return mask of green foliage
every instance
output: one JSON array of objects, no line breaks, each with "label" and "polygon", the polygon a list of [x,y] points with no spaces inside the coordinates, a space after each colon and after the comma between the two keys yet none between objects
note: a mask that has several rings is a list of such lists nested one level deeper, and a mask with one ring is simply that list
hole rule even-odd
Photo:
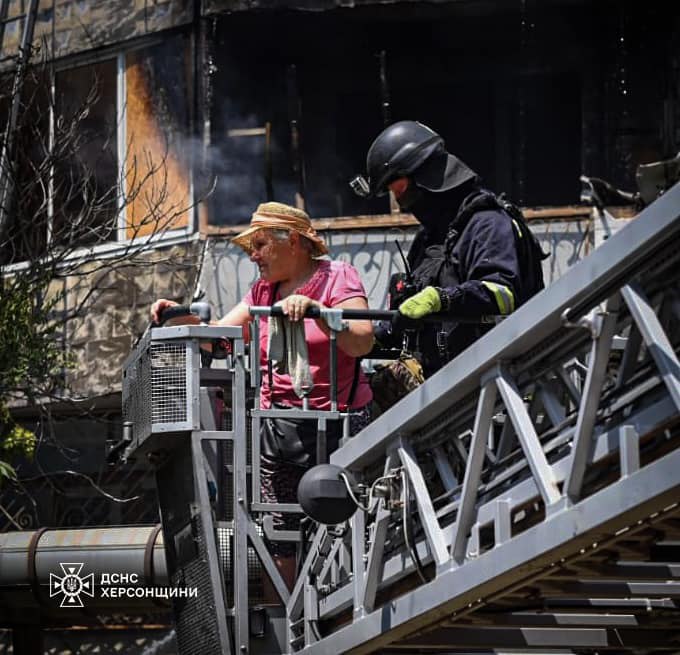
[{"label": "green foliage", "polygon": [[[9,414],[6,407],[1,407],[0,411],[2,430],[2,443],[0,447],[3,457],[11,458],[16,457],[21,457],[32,458],[35,450],[35,446],[36,438],[33,432],[15,423]],[[0,477],[9,477],[4,472],[0,466]],[[6,464],[0,460],[0,465]]]},{"label": "green foliage", "polygon": [[63,383],[63,372],[71,363],[59,336],[60,325],[53,319],[53,311],[62,298],[59,293],[48,296],[49,284],[48,277],[30,268],[0,279],[0,363],[0,480],[13,477],[13,468],[5,461],[18,457],[32,457],[35,447],[35,435],[15,422],[9,411],[9,406],[12,401],[20,400],[32,403],[54,395]]},{"label": "green foliage", "polygon": [[7,407],[1,399],[0,402],[0,458],[0,486],[3,480],[16,478],[14,469],[5,459],[9,460],[19,457],[32,459],[35,449],[36,437],[34,433],[27,429],[17,424],[10,415]]},{"label": "green foliage", "polygon": [[0,461],[0,482],[5,479],[15,479],[16,475],[13,467],[6,462]]}]

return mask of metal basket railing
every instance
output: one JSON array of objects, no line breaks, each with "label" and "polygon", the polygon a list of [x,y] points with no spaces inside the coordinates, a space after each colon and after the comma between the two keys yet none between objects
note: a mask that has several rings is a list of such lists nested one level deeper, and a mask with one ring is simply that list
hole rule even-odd
[{"label": "metal basket railing", "polygon": [[131,423],[133,442],[139,444],[155,432],[173,432],[197,429],[198,412],[194,408],[192,374],[199,357],[197,341],[184,339],[162,340],[152,339],[155,330],[149,332],[139,343],[124,365],[122,392],[123,420]]},{"label": "metal basket railing", "polygon": [[138,448],[153,434],[174,433],[200,429],[200,415],[199,394],[201,363],[201,340],[220,338],[234,328],[219,328],[203,326],[177,326],[149,330],[139,341],[123,366],[122,397],[123,420],[131,426],[132,449]]}]

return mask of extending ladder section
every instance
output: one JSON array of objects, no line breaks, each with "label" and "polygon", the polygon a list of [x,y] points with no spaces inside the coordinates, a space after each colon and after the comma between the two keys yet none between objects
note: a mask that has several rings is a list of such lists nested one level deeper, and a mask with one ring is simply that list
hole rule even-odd
[{"label": "extending ladder section", "polygon": [[287,606],[290,653],[466,652],[521,648],[521,652],[614,650],[641,653],[680,649],[680,362],[680,185],[675,186],[603,245],[330,456],[332,463],[348,469],[365,484],[368,511],[358,511],[346,526],[319,527]]}]

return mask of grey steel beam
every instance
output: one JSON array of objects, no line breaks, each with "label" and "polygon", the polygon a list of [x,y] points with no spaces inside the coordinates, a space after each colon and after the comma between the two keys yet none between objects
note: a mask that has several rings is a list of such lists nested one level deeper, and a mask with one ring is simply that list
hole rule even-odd
[{"label": "grey steel beam", "polygon": [[458,486],[458,481],[452,469],[449,461],[442,447],[438,446],[433,449],[434,462],[443,485],[447,491],[454,489]]},{"label": "grey steel beam", "polygon": [[[674,406],[671,399],[667,396],[628,418],[630,422],[640,434],[646,434],[661,424],[674,414]],[[384,563],[382,585],[389,586],[413,571],[413,564],[400,553],[391,557]],[[509,496],[512,498],[513,506],[518,507],[529,503],[539,495],[535,481],[531,477],[514,486]],[[616,452],[618,428],[599,435],[595,449],[594,462],[601,462]],[[344,609],[350,601],[346,589],[339,589],[322,602],[323,608],[321,614],[324,619]],[[672,561],[674,551],[680,556],[680,542],[663,542],[669,546],[659,551],[661,559]],[[556,480],[559,484],[567,474],[568,458],[564,458],[553,465]],[[415,544],[424,563],[428,561],[429,554],[423,544]],[[448,526],[443,530],[445,538],[453,538],[453,526]],[[460,505],[456,502],[451,505],[452,510]],[[480,512],[485,511],[485,507],[481,506]]]},{"label": "grey steel beam", "polygon": [[505,420],[502,427],[501,434],[498,440],[498,444],[495,451],[495,455],[498,461],[499,461],[508,456],[512,451],[516,440],[516,436],[514,426],[510,420]]},{"label": "grey steel beam", "polygon": [[[649,580],[671,580],[675,578],[680,578],[680,564],[642,561],[621,561],[614,563],[608,563],[597,561],[587,564],[588,573],[579,572],[577,576],[584,577],[595,575],[601,579],[612,581]],[[549,579],[566,579],[573,580],[575,576],[571,571],[563,574],[557,574]]]},{"label": "grey steel beam", "polygon": [[[319,562],[316,563],[315,569],[318,568],[317,580],[320,585],[328,584],[329,587],[337,584],[337,557],[342,544],[342,543],[339,539],[335,539],[329,552],[319,569]],[[321,560],[321,558],[316,559]]]},{"label": "grey steel beam", "polygon": [[[630,427],[638,435],[645,435],[675,415],[675,408],[671,398],[667,396],[639,410],[630,416],[626,427]],[[615,454],[617,449],[613,446],[621,441],[618,427],[598,435],[594,445],[593,464],[598,463],[604,458]],[[494,489],[502,487],[512,478],[517,476],[528,465],[522,461],[508,467],[496,474],[490,482],[480,486],[480,494],[488,495],[494,493]],[[572,438],[574,427],[567,427],[556,437],[544,445],[545,456],[553,455]],[[552,467],[557,483],[561,483],[566,474],[566,459],[556,460]],[[454,502],[442,507],[438,510],[439,517],[455,511],[458,506],[458,502]],[[616,403],[611,407],[611,411],[618,411],[622,408],[633,403],[638,395],[632,394],[624,403]],[[526,487],[526,483],[522,482],[513,489],[513,497],[517,497]],[[647,391],[652,391],[652,384]],[[533,480],[528,483],[534,485]]]},{"label": "grey steel beam", "polygon": [[235,339],[233,359],[234,373],[232,388],[233,428],[234,435],[233,446],[233,472],[232,476],[233,492],[233,519],[234,523],[233,552],[234,646],[236,652],[248,652],[250,638],[249,629],[248,600],[248,530],[250,519],[247,506],[248,502],[248,495],[246,468],[247,464],[247,436],[245,398],[246,378],[246,365],[243,339]]},{"label": "grey steel beam", "polygon": [[363,616],[365,612],[362,602],[364,595],[366,571],[365,562],[365,515],[361,510],[357,510],[350,520],[352,545],[352,582],[353,594],[354,616]]},{"label": "grey steel beam", "polygon": [[509,540],[512,535],[512,526],[510,502],[504,499],[499,499],[493,502],[494,512],[494,533],[495,545],[499,545]]},{"label": "grey steel beam", "polygon": [[640,458],[638,434],[635,428],[631,425],[626,425],[621,427],[619,431],[620,443],[619,442],[621,475],[624,477],[633,473],[640,468]]},{"label": "grey steel beam", "polygon": [[462,627],[441,628],[413,639],[408,639],[392,645],[391,648],[400,651],[417,649],[435,651],[450,650],[454,648],[537,648],[555,647],[560,648],[602,648],[610,645],[606,629],[586,628],[565,630],[564,628],[502,628],[485,626],[481,628]]},{"label": "grey steel beam", "polygon": [[616,327],[619,305],[618,292],[614,297],[609,299],[606,305],[604,316],[597,314],[590,320],[596,323],[596,334],[594,334],[585,382],[573,440],[570,469],[566,482],[566,495],[571,502],[577,501],[580,495],[586,467],[592,455],[593,438],[592,434],[608,364],[612,341]]},{"label": "grey steel beam", "polygon": [[[361,598],[361,605],[360,609],[362,613],[370,612],[374,609],[377,590],[384,564],[384,547],[391,516],[391,512],[388,506],[388,500],[384,497],[379,497],[377,506],[375,519],[371,529],[372,529]],[[387,456],[383,470],[383,477],[387,476],[395,463],[396,459],[396,453],[392,452]]]},{"label": "grey steel beam", "polygon": [[593,598],[640,597],[650,598],[654,597],[669,598],[680,598],[680,583],[667,581],[663,582],[636,582],[624,581],[590,580],[561,581],[548,578],[537,582],[533,585],[542,591],[543,595],[566,597],[572,596]]},{"label": "grey steel beam", "polygon": [[557,378],[562,384],[572,402],[575,407],[578,407],[581,401],[581,393],[565,368],[564,365],[558,365],[555,369],[555,371]]},{"label": "grey steel beam", "polygon": [[676,184],[631,222],[599,247],[593,254],[572,268],[546,290],[536,295],[521,308],[472,345],[428,380],[426,384],[416,389],[363,430],[360,439],[352,439],[331,455],[331,463],[354,470],[368,464],[386,452],[388,444],[399,434],[409,434],[424,426],[433,418],[449,410],[456,402],[475,390],[483,372],[496,362],[513,360],[524,355],[536,344],[560,331],[562,313],[569,308],[575,316],[589,309],[604,299],[649,261],[650,255],[680,232],[680,184]]},{"label": "grey steel beam", "polygon": [[565,418],[565,409],[562,403],[558,401],[554,388],[554,384],[549,381],[541,381],[537,386],[536,393],[542,404],[551,423],[555,426],[560,424]]},{"label": "grey steel beam", "polygon": [[306,559],[298,576],[286,607],[287,615],[293,618],[297,618],[302,609],[303,599],[303,590],[306,579],[315,560],[318,556],[320,547],[322,543],[328,536],[326,527],[322,526],[315,534]]},{"label": "grey steel beam", "polygon": [[[401,439],[397,452],[411,483],[419,513],[421,525],[426,536],[436,568],[444,566],[450,559],[446,541],[439,525],[423,476],[412,449],[405,441]],[[408,503],[408,498],[403,501]]]},{"label": "grey steel beam", "polygon": [[[194,492],[198,506],[196,509],[199,514],[203,528],[203,536],[206,551],[209,555],[205,564],[209,574],[209,589],[216,612],[214,617],[209,617],[208,621],[214,621],[214,628],[217,632],[221,648],[220,653],[214,655],[230,655],[232,651],[226,620],[227,605],[223,577],[218,558],[209,554],[218,553],[216,532],[213,528],[212,508],[208,493],[208,487],[206,483],[206,468],[204,464],[203,444],[200,432],[191,432],[190,436],[191,444],[191,460],[193,476]],[[224,610],[223,614],[220,610]]]},{"label": "grey steel beam", "polygon": [[317,591],[313,585],[306,583],[304,589],[304,644],[308,645],[318,640],[314,628],[318,619],[318,614]]},{"label": "grey steel beam", "polygon": [[482,628],[464,627],[446,628],[395,644],[390,647],[398,651],[419,649],[442,652],[447,649],[462,647],[497,648],[612,648],[621,649],[642,647],[659,649],[676,650],[680,647],[680,632],[673,630],[646,630],[618,628],[614,629],[596,628],[503,628],[486,626]]},{"label": "grey steel beam", "polygon": [[253,522],[249,522],[247,527],[248,533],[248,537],[260,560],[260,561],[272,583],[276,591],[284,605],[289,601],[290,593],[282,577],[261,537],[256,530]]},{"label": "grey steel beam", "polygon": [[642,344],[642,336],[634,321],[630,327],[629,333],[624,350],[616,381],[616,386],[620,387],[624,385],[633,373],[637,364],[640,352],[640,348]]},{"label": "grey steel beam", "polygon": [[483,385],[478,403],[469,455],[466,466],[460,502],[453,534],[451,556],[459,566],[465,559],[468,536],[474,520],[474,510],[476,503],[481,472],[484,459],[486,444],[496,399],[496,384],[492,378]]},{"label": "grey steel beam", "polygon": [[532,612],[514,612],[487,614],[483,612],[473,615],[478,622],[499,626],[509,626],[542,627],[553,626],[578,627],[599,626],[597,627],[637,627],[643,623],[640,618],[634,614],[608,614],[586,613]]},{"label": "grey steel beam", "polygon": [[522,574],[531,576],[545,566],[592,543],[593,535],[597,534],[599,539],[667,507],[677,500],[680,489],[680,480],[676,475],[680,462],[680,452],[674,451],[630,476],[619,480],[581,501],[577,510],[555,512],[540,523],[513,537],[510,541],[466,562],[465,566],[441,572],[433,581],[394,600],[359,620],[339,629],[330,636],[305,650],[306,655],[324,655],[329,652],[369,653],[392,644],[409,634],[461,609],[474,602],[500,592],[509,585],[517,585]]},{"label": "grey steel beam", "polygon": [[640,598],[636,599],[626,598],[607,599],[573,598],[547,598],[542,600],[546,608],[558,608],[565,611],[571,609],[578,611],[594,608],[609,613],[621,612],[626,613],[641,610],[647,612],[657,610],[665,612],[676,612],[680,607],[677,601],[669,599],[656,599]]},{"label": "grey steel beam", "polygon": [[661,325],[651,305],[639,285],[631,282],[622,289],[622,295],[631,313],[647,347],[659,370],[671,396],[680,411],[680,364],[672,346]]},{"label": "grey steel beam", "polygon": [[375,599],[384,563],[383,554],[391,513],[386,507],[385,499],[380,499],[377,511],[369,548],[367,565],[363,583],[363,592],[361,596],[361,613],[372,612],[375,607]]},{"label": "grey steel beam", "polygon": [[517,436],[545,505],[546,510],[557,503],[561,495],[556,483],[554,473],[547,461],[541,445],[518,389],[506,371],[501,369],[496,380],[497,385],[506,407],[509,416],[513,423]]}]

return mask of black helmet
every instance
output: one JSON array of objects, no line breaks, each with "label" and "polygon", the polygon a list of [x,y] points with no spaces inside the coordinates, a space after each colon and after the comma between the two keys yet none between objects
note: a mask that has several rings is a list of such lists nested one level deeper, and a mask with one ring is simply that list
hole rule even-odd
[{"label": "black helmet", "polygon": [[367,178],[360,175],[355,177],[350,183],[355,193],[364,197],[385,195],[389,182],[399,177],[411,176],[419,187],[436,192],[449,190],[476,176],[463,162],[446,151],[442,137],[426,126],[416,121],[400,121],[388,127],[379,134],[370,147],[367,156]]}]

